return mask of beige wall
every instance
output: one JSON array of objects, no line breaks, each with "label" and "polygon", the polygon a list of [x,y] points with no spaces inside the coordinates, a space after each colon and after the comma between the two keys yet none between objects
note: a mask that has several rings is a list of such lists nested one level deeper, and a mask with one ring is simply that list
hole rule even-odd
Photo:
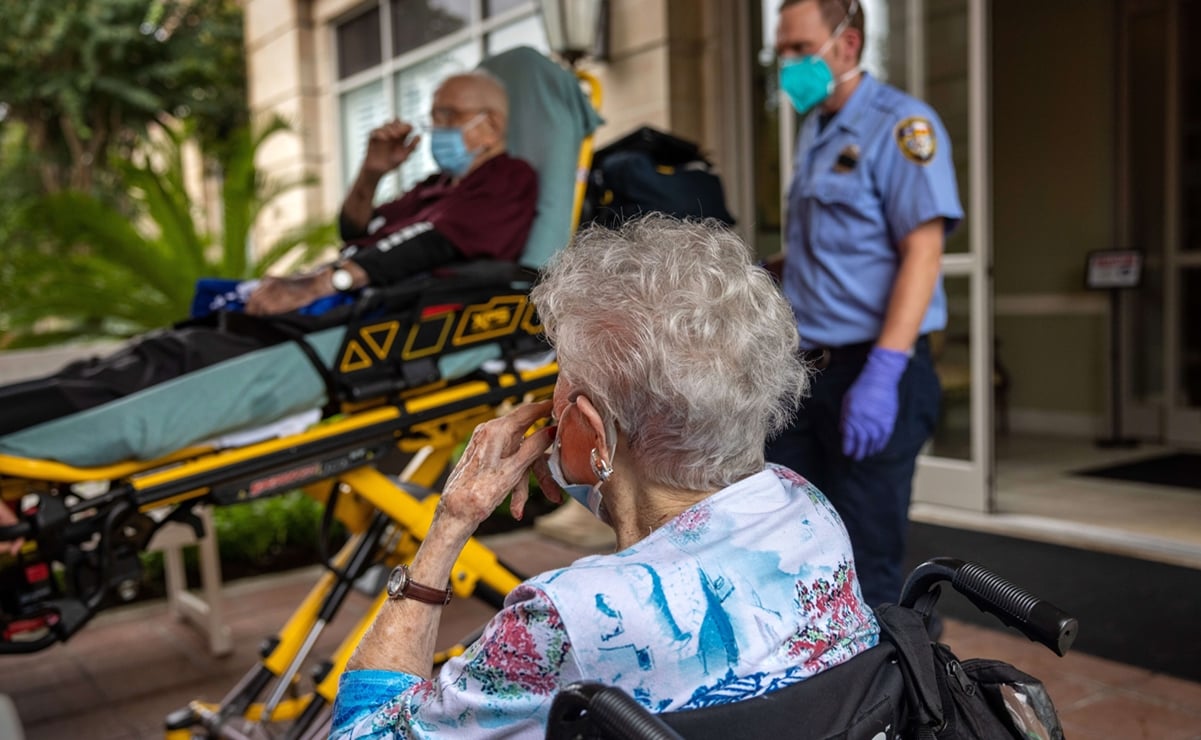
[{"label": "beige wall", "polygon": [[1075,415],[1077,432],[1103,418],[1106,408],[1107,328],[1104,297],[1082,292],[1086,252],[1115,246],[1113,223],[1116,167],[1115,96],[1116,33],[1112,3],[1095,0],[1008,0],[993,5],[994,145],[994,206],[995,328],[1001,356],[1013,376],[1011,403],[1020,421],[1024,409],[1043,419],[1048,414]]},{"label": "beige wall", "polygon": [[716,51],[711,4],[697,0],[611,0],[610,56],[607,62],[589,62],[586,67],[601,81],[605,97],[601,111],[607,122],[598,133],[597,144],[601,146],[643,125],[649,125],[697,142],[708,148],[713,146],[714,124],[707,114],[706,80],[711,70],[705,65]]},{"label": "beige wall", "polygon": [[[249,106],[256,120],[262,120],[272,114],[279,114],[293,126],[293,133],[278,135],[268,140],[258,153],[257,164],[271,176],[283,180],[292,180],[308,174],[325,178],[321,141],[323,133],[321,110],[324,104],[317,83],[316,35],[320,30],[314,25],[310,0],[245,0],[245,34],[247,53]],[[292,191],[277,199],[260,218],[255,230],[255,242],[262,248],[291,226],[332,214],[323,204],[321,187],[315,186]]]}]

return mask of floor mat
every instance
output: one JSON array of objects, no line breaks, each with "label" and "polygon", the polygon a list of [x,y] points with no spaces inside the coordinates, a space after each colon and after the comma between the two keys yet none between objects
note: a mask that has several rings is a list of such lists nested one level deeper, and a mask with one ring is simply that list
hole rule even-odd
[{"label": "floor mat", "polygon": [[[1201,643],[1196,634],[1201,621],[1201,570],[1051,544],[914,522],[910,527],[909,568],[935,556],[948,556],[977,562],[1032,593],[1055,604],[1079,619],[1079,635],[1073,650],[1201,682]],[[938,609],[945,615],[986,627],[1007,630],[998,619],[982,612],[964,597],[949,588],[946,584]]]},{"label": "floor mat", "polygon": [[1078,475],[1114,479],[1149,484],[1190,488],[1201,491],[1201,454],[1191,453],[1173,453],[1142,460],[1116,465],[1088,469],[1074,472]]}]

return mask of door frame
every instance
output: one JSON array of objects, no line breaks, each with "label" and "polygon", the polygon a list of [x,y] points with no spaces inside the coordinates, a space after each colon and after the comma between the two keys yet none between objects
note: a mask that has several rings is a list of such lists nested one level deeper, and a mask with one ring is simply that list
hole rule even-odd
[{"label": "door frame", "polygon": [[1201,407],[1183,407],[1179,368],[1181,364],[1182,272],[1187,269],[1201,269],[1201,251],[1189,254],[1179,248],[1182,231],[1182,176],[1180,157],[1183,144],[1181,115],[1182,77],[1180,66],[1181,39],[1180,14],[1182,0],[1124,0],[1118,6],[1118,79],[1119,101],[1118,128],[1118,201],[1116,211],[1116,232],[1125,244],[1136,245],[1131,216],[1130,107],[1127,102],[1131,91],[1128,18],[1144,9],[1159,7],[1165,11],[1165,88],[1164,139],[1163,288],[1164,301],[1162,318],[1163,358],[1162,396],[1158,401],[1137,398],[1133,387],[1134,363],[1140,353],[1150,349],[1136,335],[1134,328],[1135,303],[1133,295],[1122,295],[1120,307],[1122,330],[1119,342],[1122,370],[1120,401],[1128,433],[1136,437],[1179,446],[1201,448]]},{"label": "door frame", "polygon": [[[990,0],[967,0],[969,186],[965,214],[969,229],[969,252],[942,256],[943,276],[969,279],[970,428],[971,432],[970,457],[965,460],[926,454],[919,456],[913,491],[913,502],[946,506],[987,514],[995,510],[995,480],[993,372],[993,317],[991,272],[992,250],[991,76],[990,71]],[[926,77],[923,26],[912,21],[924,18],[924,0],[906,0],[910,32],[907,59],[907,79],[917,81],[919,93]]]}]

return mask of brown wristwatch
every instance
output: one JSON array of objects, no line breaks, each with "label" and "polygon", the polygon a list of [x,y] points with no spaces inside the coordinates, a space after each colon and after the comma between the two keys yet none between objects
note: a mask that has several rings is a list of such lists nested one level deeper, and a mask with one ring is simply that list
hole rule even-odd
[{"label": "brown wristwatch", "polygon": [[407,599],[434,605],[445,605],[450,601],[453,595],[453,588],[448,584],[444,590],[417,583],[411,579],[408,566],[403,564],[395,567],[391,572],[387,581],[386,592],[390,599]]}]

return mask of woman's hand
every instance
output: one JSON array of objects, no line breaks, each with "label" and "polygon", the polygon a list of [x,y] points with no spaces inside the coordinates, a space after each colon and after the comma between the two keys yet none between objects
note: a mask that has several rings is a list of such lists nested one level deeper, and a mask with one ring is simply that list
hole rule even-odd
[{"label": "woman's hand", "polygon": [[469,536],[512,491],[511,511],[516,519],[521,519],[529,496],[528,475],[532,466],[541,460],[544,467],[545,452],[554,438],[554,428],[545,427],[526,437],[526,432],[536,421],[549,417],[552,406],[550,400],[519,406],[510,413],[482,424],[476,428],[461,458],[449,477],[441,497],[435,521],[453,527],[457,534]]}]

